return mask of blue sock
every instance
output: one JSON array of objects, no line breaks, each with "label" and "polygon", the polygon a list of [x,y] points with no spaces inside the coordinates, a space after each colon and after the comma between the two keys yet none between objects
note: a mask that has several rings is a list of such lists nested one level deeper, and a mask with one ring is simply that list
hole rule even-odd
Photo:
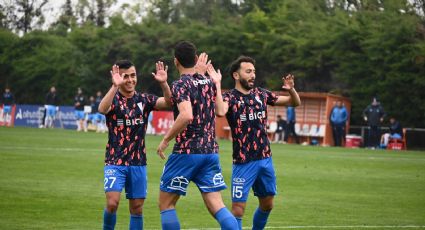
[{"label": "blue sock", "polygon": [[115,226],[116,222],[116,213],[110,213],[106,211],[106,209],[104,210],[103,219],[103,230],[113,230]]},{"label": "blue sock", "polygon": [[235,226],[238,226],[238,223],[235,218],[231,213],[225,206],[218,211],[216,212],[215,217],[217,221],[218,221],[220,225],[222,230],[231,230],[235,229]]},{"label": "blue sock", "polygon": [[142,230],[143,228],[143,215],[138,215],[132,214],[131,213],[130,218],[129,230]]},{"label": "blue sock", "polygon": [[178,219],[177,214],[175,209],[169,209],[160,212],[161,216],[161,220],[162,228],[164,230],[171,230],[180,229],[180,224]]},{"label": "blue sock", "polygon": [[267,222],[268,217],[270,213],[270,211],[263,211],[259,208],[258,207],[254,214],[253,221],[253,230],[260,230],[264,229],[265,226]]},{"label": "blue sock", "polygon": [[235,217],[237,221],[238,225],[238,229],[241,230],[242,230],[242,217]]}]

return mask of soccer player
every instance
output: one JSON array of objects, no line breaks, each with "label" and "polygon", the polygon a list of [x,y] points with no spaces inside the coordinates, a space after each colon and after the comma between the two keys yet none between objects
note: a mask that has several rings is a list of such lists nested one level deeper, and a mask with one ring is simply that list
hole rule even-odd
[{"label": "soccer player", "polygon": [[[180,229],[180,225],[175,208],[177,202],[181,195],[186,195],[188,185],[191,180],[196,184],[200,191],[205,204],[209,212],[218,222],[222,229],[237,229],[237,223],[235,218],[225,206],[222,199],[220,191],[226,188],[221,171],[218,152],[218,146],[215,140],[215,118],[216,96],[222,92],[214,85],[215,80],[198,73],[204,73],[205,71],[196,72],[195,64],[197,63],[196,46],[190,42],[182,41],[175,46],[174,55],[174,63],[180,74],[180,78],[172,83],[172,103],[174,112],[175,122],[171,128],[164,136],[157,150],[160,157],[165,160],[164,151],[174,136],[176,141],[172,152],[165,165],[160,184],[159,205],[161,216],[162,229],[166,230],[173,229]],[[208,56],[202,53],[198,60],[198,67],[202,65],[202,69],[206,70]]]},{"label": "soccer player", "polygon": [[[230,73],[235,82],[235,88],[223,94],[224,106],[217,110],[217,115],[222,116],[226,115],[227,120],[231,129],[233,144],[233,156],[232,187],[231,191],[232,199],[232,211],[238,222],[239,229],[242,229],[242,219],[245,209],[249,191],[252,187],[255,196],[259,198],[259,206],[254,213],[253,222],[253,229],[264,229],[269,215],[273,207],[273,200],[276,193],[276,178],[271,156],[272,155],[269,140],[267,134],[267,105],[294,106],[298,106],[301,102],[298,94],[294,88],[294,79],[293,75],[289,75],[283,78],[284,84],[282,88],[289,92],[289,96],[278,96],[268,90],[254,86],[256,76],[255,69],[255,60],[249,57],[241,56],[232,63],[230,69]],[[210,66],[208,70],[209,75],[213,76],[219,74]]]},{"label": "soccer player", "polygon": [[50,90],[46,95],[46,105],[45,103],[46,114],[44,123],[46,128],[53,128],[53,122],[56,116],[56,112],[58,111],[58,101],[59,103],[57,92],[56,94],[56,89],[53,85],[50,89]]},{"label": "soccer player", "polygon": [[3,122],[4,126],[9,125],[10,125],[10,123],[12,107],[15,103],[13,94],[11,93],[10,88],[6,87],[4,92],[2,96],[3,112]]},{"label": "soccer player", "polygon": [[104,187],[106,198],[106,208],[104,211],[103,229],[114,229],[116,221],[116,212],[119,204],[121,191],[125,186],[126,197],[129,201],[130,220],[129,229],[143,229],[143,220],[142,209],[147,191],[147,183],[145,137],[146,127],[149,113],[155,109],[161,110],[172,107],[170,100],[171,92],[167,82],[167,69],[162,62],[156,62],[156,73],[152,73],[156,81],[158,81],[165,96],[158,98],[157,96],[138,92],[135,89],[137,82],[136,68],[129,60],[120,60],[113,65],[111,73],[112,77],[112,86],[99,104],[98,112],[106,115],[108,130],[108,143],[106,147],[104,173]]}]

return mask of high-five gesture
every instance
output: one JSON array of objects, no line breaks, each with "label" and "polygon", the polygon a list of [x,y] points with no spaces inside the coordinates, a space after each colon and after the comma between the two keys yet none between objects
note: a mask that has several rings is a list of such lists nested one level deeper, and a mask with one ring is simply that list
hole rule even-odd
[{"label": "high-five gesture", "polygon": [[221,83],[222,76],[220,71],[219,69],[216,71],[213,66],[212,64],[208,64],[207,68],[207,72],[215,84]]},{"label": "high-five gesture", "polygon": [[294,82],[294,76],[292,74],[288,74],[286,77],[282,77],[283,83],[282,89],[287,90],[292,90],[290,89],[294,88],[295,83]]},{"label": "high-five gesture", "polygon": [[195,71],[200,74],[204,75],[207,70],[208,66],[211,62],[211,60],[208,60],[208,55],[204,52],[203,54],[202,52],[198,58],[197,62],[195,66]]},{"label": "high-five gesture", "polygon": [[164,66],[164,63],[160,61],[159,60],[156,64],[156,73],[152,73],[153,76],[155,80],[159,82],[159,83],[163,83],[167,81],[167,76],[168,66]]},{"label": "high-five gesture", "polygon": [[117,65],[113,65],[112,68],[112,70],[110,72],[112,77],[112,81],[114,85],[115,86],[119,86],[123,84],[124,82],[123,76],[120,75],[119,71],[119,67]]}]

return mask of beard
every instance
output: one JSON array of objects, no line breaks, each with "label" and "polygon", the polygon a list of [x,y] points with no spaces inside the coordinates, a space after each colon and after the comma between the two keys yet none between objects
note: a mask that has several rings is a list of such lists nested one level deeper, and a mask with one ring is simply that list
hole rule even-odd
[{"label": "beard", "polygon": [[248,80],[241,79],[239,80],[242,87],[243,88],[246,90],[251,90],[254,86],[253,82],[251,86]]}]

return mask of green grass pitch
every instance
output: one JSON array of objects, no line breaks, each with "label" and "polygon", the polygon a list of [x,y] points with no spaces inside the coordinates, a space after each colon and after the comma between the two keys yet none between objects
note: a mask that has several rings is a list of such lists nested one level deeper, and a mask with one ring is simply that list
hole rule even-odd
[{"label": "green grass pitch", "polygon": [[[275,207],[270,216],[267,227],[274,229],[294,228],[299,229],[356,229],[369,228],[378,229],[425,228],[425,152],[371,150],[273,144],[272,149],[278,184],[278,194],[275,199]],[[8,128],[0,127],[0,229],[102,229],[102,214],[105,202],[103,190],[103,161],[107,134],[79,133],[75,131],[58,129]],[[160,229],[160,218],[157,204],[160,175],[165,162],[156,155],[156,149],[161,137],[157,136],[147,136],[148,168],[148,196],[144,208],[144,229]],[[177,212],[183,229],[194,229],[219,228],[218,224],[209,214],[204,206],[200,195],[195,185],[191,183],[187,196],[181,198],[177,206]],[[231,166],[231,141],[219,140],[220,156],[226,184],[230,186]],[[128,229],[129,216],[128,203],[123,194],[118,212],[116,229]],[[245,230],[252,225],[252,215],[257,205],[257,199],[251,194],[248,201],[244,224]],[[230,188],[221,192],[226,205],[230,207]]]}]

